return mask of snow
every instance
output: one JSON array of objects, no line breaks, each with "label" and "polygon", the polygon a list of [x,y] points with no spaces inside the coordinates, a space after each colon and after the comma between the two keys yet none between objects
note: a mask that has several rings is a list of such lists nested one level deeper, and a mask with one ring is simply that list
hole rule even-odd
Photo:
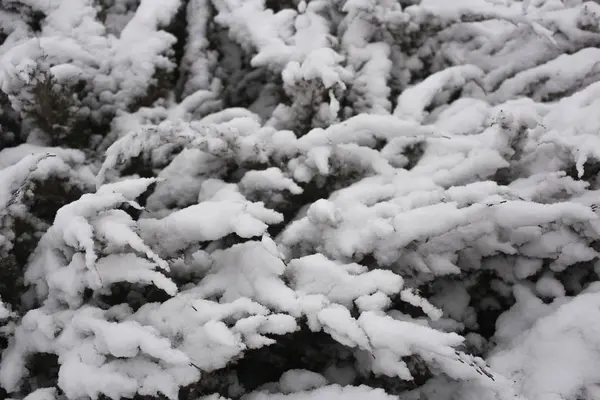
[{"label": "snow", "polygon": [[[81,0],[0,0],[0,385],[13,399],[52,400],[149,397],[259,400],[292,399],[578,400],[599,398],[597,311],[600,307],[599,194],[600,4],[578,0],[420,0],[276,1],[254,0]],[[39,369],[29,365],[40,354],[46,355]]]},{"label": "snow", "polygon": [[2,301],[0,299],[0,319],[5,319],[7,318],[11,315],[10,311]]},{"label": "snow", "polygon": [[171,295],[174,295],[177,291],[177,286],[169,279],[159,272],[152,271],[156,265],[149,261],[130,254],[125,256],[115,256],[111,255],[100,259],[96,262],[96,267],[100,278],[103,284],[107,285],[118,282],[129,282],[133,283],[140,282],[153,285]]},{"label": "snow", "polygon": [[52,154],[48,153],[40,153],[25,157],[18,162],[3,169],[0,175],[0,206],[2,211],[15,201],[16,201],[15,197],[19,195],[19,188],[25,184],[31,173],[35,171],[42,160],[52,157]]},{"label": "snow", "polygon": [[562,283],[558,280],[550,275],[547,274],[540,278],[536,283],[536,289],[538,293],[542,296],[552,298],[565,296],[565,289]]},{"label": "snow", "polygon": [[[512,379],[516,380],[516,384],[527,398],[532,400],[570,398],[578,393],[584,393],[592,399],[596,390],[596,378],[593,365],[596,355],[594,313],[597,308],[598,294],[594,293],[581,294],[556,308],[550,305],[543,308],[554,308],[537,317],[534,323],[520,334],[514,343],[499,351],[491,358],[491,365]],[[555,361],[560,359],[560,364]]]},{"label": "snow", "polygon": [[343,85],[344,72],[338,65],[344,58],[331,49],[327,48],[323,48],[310,53],[301,65],[297,62],[290,62],[281,74],[285,84],[292,86],[301,80],[307,81],[318,80],[323,84],[326,89],[330,88],[335,84],[339,84]]},{"label": "snow", "polygon": [[353,301],[361,296],[375,293],[379,291],[389,295],[400,291],[404,283],[401,277],[389,271],[378,270],[368,271],[362,266],[358,264],[341,265],[326,258],[322,255],[317,254],[293,260],[289,263],[289,271],[292,281],[292,287],[304,294],[322,294],[332,301],[349,307]]},{"label": "snow", "polygon": [[386,394],[382,389],[373,389],[366,386],[360,386],[356,387],[350,386],[343,387],[338,385],[330,385],[322,388],[309,391],[290,394],[270,394],[258,392],[247,395],[242,399],[247,400],[303,400],[314,399],[318,400],[323,399],[338,400],[357,400],[367,398],[370,400],[390,400],[396,397]]},{"label": "snow", "polygon": [[[7,353],[7,357],[0,365],[0,378],[6,387],[12,387],[18,378],[18,366],[9,362],[21,353],[26,355],[37,350],[62,352],[63,366],[59,374],[59,385],[68,397],[74,397],[87,395],[92,397],[102,393],[112,396],[125,396],[138,390],[151,394],[160,391],[170,398],[176,398],[177,384],[197,378],[197,372],[188,365],[188,358],[182,352],[172,349],[168,340],[156,336],[156,331],[149,327],[145,327],[134,321],[108,322],[104,317],[105,311],[90,307],[84,307],[79,310],[54,313],[49,308],[30,311],[24,318],[21,340],[13,343]],[[51,331],[41,335],[35,327],[44,324]],[[166,372],[170,379],[165,379],[165,375],[153,381],[147,378],[153,375],[157,378],[160,371]],[[123,364],[118,357],[133,357],[133,364]],[[166,368],[159,367],[153,359],[159,360]],[[79,378],[72,381],[72,375]],[[124,376],[121,372],[128,372]]]},{"label": "snow", "polygon": [[244,175],[240,182],[240,184],[244,190],[252,191],[267,190],[274,190],[276,191],[287,190],[293,194],[298,194],[302,193],[302,188],[297,185],[292,179],[285,177],[283,173],[279,168],[275,167],[260,171],[250,171]]},{"label": "snow", "polygon": [[446,69],[430,76],[416,86],[408,88],[399,96],[394,115],[404,120],[414,121],[420,123],[424,122],[426,116],[425,110],[437,97],[442,95],[444,91],[448,91],[457,90],[465,85],[470,81],[480,81],[484,75],[483,71],[474,65],[464,65]]},{"label": "snow", "polygon": [[326,385],[327,381],[324,377],[314,372],[303,370],[287,370],[281,377],[279,383],[283,392],[291,393],[305,391],[318,388]]},{"label": "snow", "polygon": [[[502,98],[506,98],[526,94],[537,101],[542,101],[549,100],[556,96],[567,93],[572,93],[574,90],[571,85],[575,82],[593,83],[600,67],[598,58],[600,53],[591,48],[587,48],[581,50],[574,54],[570,55],[564,54],[536,68],[529,69],[518,74],[512,78],[505,80],[494,94]],[[538,81],[545,82],[533,89],[529,83],[533,81]]]},{"label": "snow", "polygon": [[54,388],[41,388],[43,389],[38,389],[27,396],[26,395],[25,399],[30,400],[55,400],[56,398],[56,389]]},{"label": "snow", "polygon": [[172,252],[185,247],[194,242],[215,240],[223,237],[231,233],[237,233],[240,237],[249,238],[262,235],[266,230],[269,224],[274,224],[281,222],[282,218],[280,214],[266,208],[260,203],[229,201],[206,201],[173,213],[162,219],[145,219],[140,222],[141,229],[145,232],[145,240],[158,245],[166,252]]},{"label": "snow", "polygon": [[197,288],[200,293],[207,297],[217,294],[221,295],[223,301],[233,301],[240,298],[250,298],[268,307],[296,314],[298,308],[297,297],[293,290],[286,286],[281,278],[286,267],[282,260],[273,255],[258,242],[249,241],[231,247],[225,250],[217,250],[214,255],[215,262],[209,273]]}]

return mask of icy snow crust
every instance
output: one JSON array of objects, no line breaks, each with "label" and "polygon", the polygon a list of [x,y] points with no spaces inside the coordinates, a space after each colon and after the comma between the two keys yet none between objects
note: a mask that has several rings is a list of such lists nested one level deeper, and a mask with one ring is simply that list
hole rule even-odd
[{"label": "icy snow crust", "polygon": [[[18,305],[0,301],[0,334],[8,339],[0,363],[0,385],[13,399],[44,400],[160,396],[177,399],[182,388],[197,388],[196,398],[211,400],[349,400],[571,400],[600,398],[600,301],[598,240],[600,236],[598,163],[600,159],[600,4],[575,0],[420,0],[340,0],[282,1],[281,9],[271,10],[263,0],[116,0],[108,2],[87,0],[0,0],[0,96],[32,132],[21,145],[0,149],[0,262],[17,247],[16,224],[24,220],[40,234],[21,274],[27,289]],[[26,118],[35,71],[49,72],[64,89],[78,81],[86,83],[75,117],[110,122],[108,132],[84,151],[50,144],[46,133]],[[235,369],[248,357],[304,332],[326,334],[335,344],[325,363],[280,371],[278,378],[247,389]],[[29,200],[38,183],[52,179],[75,185],[85,194],[59,208],[50,222],[36,219]],[[167,96],[141,108],[139,102],[160,78],[177,68],[180,74]],[[27,364],[37,354],[57,355],[57,375],[48,385]],[[170,29],[177,15],[186,17],[185,44],[177,61],[173,48],[178,39]],[[486,337],[482,314],[498,316]],[[31,12],[44,15],[39,31],[32,29]],[[129,172],[143,162],[154,177]],[[382,376],[402,388],[377,387]],[[236,104],[234,99],[254,93],[254,101]],[[144,297],[152,291],[163,294],[150,301]],[[116,287],[129,288],[120,301]]]}]

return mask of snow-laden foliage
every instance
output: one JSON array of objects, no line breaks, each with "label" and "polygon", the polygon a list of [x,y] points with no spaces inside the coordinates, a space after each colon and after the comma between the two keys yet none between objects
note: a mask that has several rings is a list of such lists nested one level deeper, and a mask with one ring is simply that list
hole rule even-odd
[{"label": "snow-laden foliage", "polygon": [[0,0],[0,396],[30,400],[153,398],[221,400],[388,399],[417,400],[590,400],[600,397],[597,331],[600,219],[600,147],[598,113],[600,106],[600,4],[578,0],[78,0]]}]

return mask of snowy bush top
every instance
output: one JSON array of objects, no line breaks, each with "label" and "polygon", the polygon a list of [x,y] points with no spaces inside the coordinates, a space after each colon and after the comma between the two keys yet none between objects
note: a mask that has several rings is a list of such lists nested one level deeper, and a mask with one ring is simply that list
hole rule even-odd
[{"label": "snowy bush top", "polygon": [[600,107],[600,4],[575,0],[167,0],[0,0],[0,396],[26,400],[133,399],[277,400],[340,399],[405,400],[576,400],[600,397],[600,375],[596,372],[600,215],[600,144],[597,111]]}]

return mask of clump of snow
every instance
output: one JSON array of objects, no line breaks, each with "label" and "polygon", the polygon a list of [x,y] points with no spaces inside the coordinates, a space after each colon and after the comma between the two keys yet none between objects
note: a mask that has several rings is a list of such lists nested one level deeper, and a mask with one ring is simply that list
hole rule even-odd
[{"label": "clump of snow", "polygon": [[[155,180],[151,179],[142,179],[138,181],[120,182],[106,185],[93,194],[85,194],[78,200],[60,209],[57,213],[54,223],[41,239],[35,254],[25,275],[27,282],[36,286],[39,295],[49,295],[55,300],[60,300],[72,305],[81,304],[81,295],[86,288],[99,289],[104,285],[120,280],[132,282],[139,280],[154,284],[172,294],[177,290],[174,284],[160,273],[153,271],[154,265],[166,270],[169,266],[149,247],[145,244],[135,231],[135,223],[125,211],[112,209],[124,203],[140,208],[134,200]],[[133,250],[129,255],[124,254],[122,258],[110,256],[103,257],[97,253],[97,241],[105,243],[108,251]],[[56,254],[57,249],[71,248],[68,258]],[[136,251],[146,255],[147,259],[141,258],[134,253]]]},{"label": "clump of snow", "polygon": [[357,400],[366,398],[374,400],[391,400],[396,397],[386,394],[383,390],[370,388],[366,386],[355,387],[351,386],[330,385],[321,388],[309,391],[290,394],[280,394],[254,393],[244,396],[244,400],[306,400],[310,399],[351,400]]},{"label": "clump of snow", "polygon": [[327,385],[327,380],[319,374],[310,371],[302,370],[288,370],[280,378],[279,382],[281,390],[285,393],[290,393],[306,391]]},{"label": "clump of snow", "polygon": [[[519,335],[512,341],[504,344],[490,360],[492,367],[515,381],[517,386],[528,400],[572,398],[582,393],[591,398],[597,393],[597,377],[593,365],[595,357],[597,357],[594,315],[597,309],[598,293],[593,291],[572,298],[560,305],[537,306],[546,310],[541,314],[536,316],[533,322],[524,329],[519,330]],[[501,328],[507,329],[513,320],[506,318]]]}]

